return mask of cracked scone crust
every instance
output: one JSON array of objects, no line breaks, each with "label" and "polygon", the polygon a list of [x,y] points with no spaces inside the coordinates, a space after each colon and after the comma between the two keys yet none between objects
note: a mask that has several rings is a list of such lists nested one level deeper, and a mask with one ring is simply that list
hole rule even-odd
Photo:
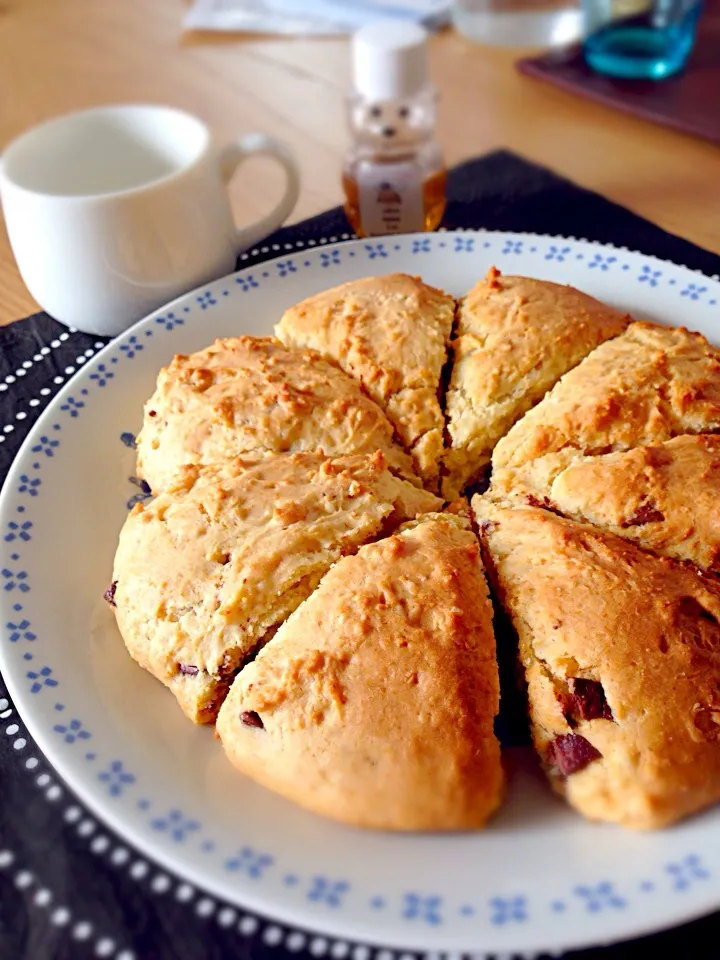
[{"label": "cracked scone crust", "polygon": [[549,484],[574,456],[595,455],[630,449],[682,435],[709,433],[720,429],[720,352],[701,335],[681,328],[668,328],[636,322],[618,337],[601,345],[568,374],[498,442],[493,455],[492,487],[498,495]]},{"label": "cracked scone crust", "polygon": [[441,515],[423,518],[401,533],[360,549],[356,555],[339,561],[325,577],[314,594],[291,616],[253,662],[240,673],[220,711],[217,728],[230,759],[243,773],[311,810],[355,825],[396,830],[479,828],[499,804],[502,786],[499,746],[492,729],[499,698],[491,608],[476,539],[463,518]]},{"label": "cracked scone crust", "polygon": [[446,409],[451,446],[444,458],[443,495],[456,497],[468,483],[476,480],[488,463],[494,447],[520,417],[543,397],[559,379],[601,343],[622,333],[630,322],[628,316],[571,287],[523,277],[503,276],[494,267],[460,302],[456,333],[451,346],[453,365],[446,401]]},{"label": "cracked scone crust", "polygon": [[720,800],[720,586],[714,578],[699,576],[695,569],[668,559],[652,556],[623,540],[532,507],[502,507],[478,496],[472,501],[498,591],[518,633],[521,658],[526,674],[534,741],[553,785],[579,811],[591,819],[617,822],[632,828],[659,828]]},{"label": "cracked scone crust", "polygon": [[313,348],[337,361],[344,370],[361,381],[370,395],[385,411],[404,447],[411,453],[417,472],[430,486],[436,486],[443,445],[444,418],[440,402],[441,382],[454,316],[455,300],[449,295],[405,274],[391,274],[352,281],[310,297],[288,310],[275,328],[276,335],[288,345]]},{"label": "cracked scone crust", "polygon": [[333,562],[418,514],[441,507],[438,498],[392,475],[382,454],[328,458],[316,452],[279,455],[269,459],[237,458],[208,468],[185,468],[167,491],[148,503],[135,505],[121,532],[113,571],[115,613],[120,631],[132,657],[171,689],[187,716],[196,722],[212,721],[233,676],[242,663],[312,591]]},{"label": "cracked scone crust", "polygon": [[315,351],[287,348],[276,339],[245,336],[220,340],[191,356],[178,355],[159,373],[156,391],[145,406],[144,425],[137,439],[138,471],[156,493],[166,488],[181,467],[219,462],[239,455],[323,450],[327,456],[383,451],[391,468],[402,476],[416,481],[411,459],[393,440],[393,427],[381,409],[365,393],[358,382]]},{"label": "cracked scone crust", "polygon": [[704,570],[720,572],[720,435],[684,435],[665,442],[595,457],[577,457],[575,450],[558,455],[559,460],[565,457],[567,465],[556,474],[552,482],[528,489],[535,476],[529,475],[518,494],[509,491],[509,497],[544,507],[634,541],[646,550],[693,563]]}]

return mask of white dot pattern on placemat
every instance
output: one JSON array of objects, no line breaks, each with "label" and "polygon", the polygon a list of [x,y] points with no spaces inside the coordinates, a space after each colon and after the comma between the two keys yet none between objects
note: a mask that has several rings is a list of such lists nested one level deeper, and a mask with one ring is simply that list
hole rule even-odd
[{"label": "white dot pattern on placemat", "polygon": [[72,932],[73,938],[77,940],[85,940],[89,938],[92,932],[92,925],[86,921],[81,921],[74,926]]},{"label": "white dot pattern on placemat", "polygon": [[47,888],[42,888],[35,893],[34,902],[37,906],[44,907],[48,905],[53,897],[51,893]]},{"label": "white dot pattern on placemat", "polygon": [[195,909],[198,916],[205,918],[211,916],[215,909],[215,903],[208,898],[202,898],[197,904]]},{"label": "white dot pattern on placemat", "polygon": [[90,846],[90,848],[93,853],[100,854],[104,853],[110,845],[110,839],[106,836],[102,835],[92,839]]},{"label": "white dot pattern on placemat", "polygon": [[[81,942],[87,941],[92,937],[94,929],[93,923],[85,919],[75,921],[69,908],[63,904],[52,908],[48,915],[49,922],[56,927],[71,927],[69,933],[74,940]],[[45,887],[39,886],[31,896],[32,905],[43,910],[51,907],[54,897],[52,891]],[[30,870],[22,869],[17,871],[13,879],[16,887],[20,890],[30,890],[36,883],[36,877]],[[101,957],[111,957],[116,947],[115,941],[106,936],[102,936],[95,945],[94,955]],[[9,866],[15,861],[15,854],[10,849],[1,849],[0,854],[0,870]],[[124,953],[127,958],[134,960],[133,952],[125,950],[118,954],[116,960]]]},{"label": "white dot pattern on placemat", "polygon": [[148,863],[141,861],[135,861],[130,868],[130,874],[134,879],[139,880],[146,876],[149,870]]},{"label": "white dot pattern on placemat", "polygon": [[19,872],[15,877],[15,885],[20,889],[24,889],[32,885],[34,879],[31,872],[25,870]]},{"label": "white dot pattern on placemat", "polygon": [[171,879],[166,875],[160,874],[155,876],[151,882],[151,887],[152,891],[158,894],[162,894],[168,891],[171,885]]},{"label": "white dot pattern on placemat", "polygon": [[82,812],[80,808],[76,806],[71,806],[66,809],[63,816],[66,821],[70,823],[74,823],[80,819],[82,815]]},{"label": "white dot pattern on placemat", "polygon": [[237,917],[237,912],[233,909],[229,907],[225,907],[218,912],[217,921],[222,927],[229,927],[234,923]]},{"label": "white dot pattern on placemat", "polygon": [[96,828],[94,822],[88,819],[85,819],[79,824],[77,829],[80,836],[88,836],[94,832]]},{"label": "white dot pattern on placemat", "polygon": [[307,936],[297,931],[289,934],[285,941],[285,945],[287,949],[293,952],[300,951],[305,945]]},{"label": "white dot pattern on placemat", "polygon": [[310,942],[309,951],[313,957],[322,957],[326,955],[328,950],[328,943],[326,939],[322,937],[316,937]]},{"label": "white dot pattern on placemat", "polygon": [[183,902],[188,902],[194,897],[194,889],[189,885],[183,883],[178,886],[175,896],[178,901]]},{"label": "white dot pattern on placemat", "polygon": [[337,941],[332,944],[330,952],[332,957],[338,960],[342,960],[350,953],[350,945],[343,941]]},{"label": "white dot pattern on placemat", "polygon": [[254,917],[250,916],[243,916],[239,922],[238,927],[239,931],[244,935],[249,936],[253,934],[257,931],[259,924],[258,920]]},{"label": "white dot pattern on placemat", "polygon": [[371,951],[366,945],[361,944],[353,947],[352,954],[352,960],[369,960],[370,955]]},{"label": "white dot pattern on placemat", "polygon": [[117,866],[121,866],[128,860],[130,855],[128,850],[126,848],[118,847],[112,853],[110,858],[112,863]]},{"label": "white dot pattern on placemat", "polygon": [[270,946],[276,946],[283,940],[283,932],[281,928],[274,925],[270,925],[265,930],[262,935],[263,942]]}]

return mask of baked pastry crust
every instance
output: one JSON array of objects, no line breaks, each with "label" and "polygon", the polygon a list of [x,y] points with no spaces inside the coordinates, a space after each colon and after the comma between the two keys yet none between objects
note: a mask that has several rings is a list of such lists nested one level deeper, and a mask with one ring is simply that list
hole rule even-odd
[{"label": "baked pastry crust", "polygon": [[493,268],[464,298],[459,305],[457,331],[451,346],[453,365],[446,401],[451,447],[444,456],[443,494],[450,498],[458,495],[467,484],[477,479],[489,461],[493,448],[519,418],[542,398],[559,379],[601,343],[622,333],[630,321],[628,316],[571,287],[529,278],[502,275]]},{"label": "baked pastry crust", "polygon": [[442,506],[438,498],[392,475],[381,453],[327,459],[321,452],[278,455],[271,458],[235,458],[214,466],[185,468],[167,490],[150,502],[134,506],[121,533],[113,571],[115,611],[120,632],[132,657],[171,689],[188,717],[198,723],[212,721],[233,676],[242,663],[312,591],[335,561],[415,516]]},{"label": "baked pastry crust", "polygon": [[287,311],[275,328],[276,335],[287,345],[312,348],[333,359],[348,373],[360,380],[369,394],[385,411],[404,447],[411,454],[417,472],[430,487],[437,489],[438,464],[443,452],[444,419],[440,403],[441,381],[454,317],[455,301],[451,296],[404,273],[354,280],[306,299]]},{"label": "baked pastry crust", "polygon": [[143,428],[137,439],[139,473],[156,493],[167,487],[180,467],[218,462],[243,454],[280,453],[322,449],[328,456],[383,451],[392,470],[418,484],[410,458],[393,439],[393,428],[382,410],[365,393],[358,382],[314,351],[288,348],[275,339],[243,336],[216,341],[209,347],[189,356],[179,355],[159,373],[156,392],[146,404]]},{"label": "baked pastry crust", "polygon": [[699,576],[694,568],[669,559],[651,556],[627,541],[533,507],[507,507],[476,496],[473,506],[498,592],[518,632],[521,658],[526,673],[534,740],[552,784],[580,812],[591,819],[617,822],[631,828],[662,827],[720,800],[720,586],[714,578]]},{"label": "baked pastry crust", "polygon": [[574,456],[595,455],[632,448],[670,439],[676,435],[708,433],[720,429],[720,352],[701,335],[682,328],[668,328],[636,322],[617,338],[601,345],[568,374],[497,444],[493,456],[493,489],[498,495],[527,486],[529,490],[551,482]]},{"label": "baked pastry crust", "polygon": [[558,459],[566,455],[568,463],[548,484],[541,484],[528,493],[528,486],[538,474],[526,474],[524,488],[517,494],[509,491],[510,498],[541,505],[576,520],[588,523],[633,541],[646,550],[693,563],[705,570],[720,572],[720,435],[684,435],[665,442],[595,457],[577,457],[575,450],[558,454]]},{"label": "baked pastry crust", "polygon": [[217,728],[230,760],[245,774],[312,811],[352,824],[391,830],[446,830],[479,828],[499,804],[502,785],[500,750],[492,728],[499,698],[491,608],[476,539],[463,518],[444,514],[422,518],[397,535],[361,548],[355,556],[341,560],[327,574],[314,594],[289,618],[255,660],[240,673],[220,711]]}]

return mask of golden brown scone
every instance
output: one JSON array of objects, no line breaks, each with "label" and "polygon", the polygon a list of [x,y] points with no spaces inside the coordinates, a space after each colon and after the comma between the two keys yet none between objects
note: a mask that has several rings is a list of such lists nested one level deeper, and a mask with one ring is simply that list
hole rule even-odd
[{"label": "golden brown scone", "polygon": [[476,480],[488,463],[495,444],[524,413],[537,403],[562,376],[601,343],[622,333],[629,323],[628,316],[571,287],[534,279],[502,275],[492,267],[486,277],[467,294],[459,308],[457,332],[452,344],[453,366],[446,402],[451,448],[444,456],[443,495],[449,498],[457,496],[468,483]]},{"label": "golden brown scone", "polygon": [[553,786],[579,811],[590,819],[616,822],[631,828],[659,828],[720,800],[720,586],[717,580],[671,559],[651,556],[627,541],[532,507],[507,508],[477,496],[472,502],[500,596],[518,632],[521,657],[526,673],[534,741]]},{"label": "golden brown scone", "polygon": [[497,444],[493,456],[493,489],[499,496],[526,484],[530,490],[539,483],[551,483],[557,473],[567,465],[568,458],[626,450],[686,434],[708,433],[720,428],[720,351],[710,346],[704,336],[679,328],[666,328],[644,323],[632,323],[624,334],[600,346],[568,374]]},{"label": "golden brown scone", "polygon": [[287,311],[275,329],[276,335],[288,345],[313,348],[337,361],[343,369],[361,381],[370,395],[385,411],[403,445],[412,455],[417,472],[431,486],[436,488],[439,460],[443,452],[444,419],[439,400],[440,382],[453,323],[455,303],[451,296],[405,274],[392,274],[352,281],[309,298]]},{"label": "golden brown scone", "polygon": [[[636,542],[645,549],[691,562],[704,569],[720,572],[720,436],[685,435],[660,443],[596,457],[567,457],[568,465],[548,484],[541,484],[529,494],[526,483],[520,493],[509,497],[548,508],[579,521],[584,521]],[[526,475],[531,482],[537,475]]]},{"label": "golden brown scone", "polygon": [[148,504],[138,504],[129,515],[121,534],[114,567],[112,595],[119,628],[131,656],[172,690],[187,716],[196,722],[212,722],[232,678],[244,659],[310,594],[333,562],[409,519],[442,505],[438,498],[391,474],[381,453],[327,459],[321,452],[278,455],[270,458],[236,458],[214,466],[185,468],[170,488]]},{"label": "golden brown scone", "polygon": [[502,786],[499,745],[492,730],[499,694],[491,609],[476,538],[461,518],[444,514],[423,518],[403,532],[360,549],[356,555],[339,561],[325,577],[314,594],[288,619],[268,645],[238,676],[221,710],[217,727],[230,760],[245,774],[312,811],[352,824],[390,830],[446,830],[479,828],[499,804]]},{"label": "golden brown scone", "polygon": [[244,454],[278,453],[322,449],[328,456],[383,451],[391,468],[406,478],[416,480],[411,460],[393,440],[393,427],[378,406],[366,396],[358,382],[314,351],[288,348],[275,339],[244,336],[221,340],[190,356],[179,355],[159,374],[156,392],[146,404],[143,429],[137,439],[139,472],[156,493],[166,488],[181,466],[213,463]]}]

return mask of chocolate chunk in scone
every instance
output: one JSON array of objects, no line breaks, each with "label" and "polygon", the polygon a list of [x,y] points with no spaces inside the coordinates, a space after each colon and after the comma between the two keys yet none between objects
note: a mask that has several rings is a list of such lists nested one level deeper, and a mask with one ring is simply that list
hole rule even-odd
[{"label": "chocolate chunk in scone", "polygon": [[534,743],[552,784],[579,811],[590,819],[616,822],[635,829],[664,826],[720,800],[720,584],[687,564],[651,555],[623,539],[533,507],[498,505],[478,496],[472,501],[493,581],[519,635],[520,654],[526,675]]},{"label": "chocolate chunk in scone", "polygon": [[439,464],[443,451],[444,416],[441,406],[441,383],[455,311],[455,301],[451,296],[404,273],[354,280],[314,295],[286,311],[275,331],[279,339],[291,346],[312,348],[336,361],[344,370],[358,379],[387,415],[406,450],[411,453],[416,470],[430,488],[437,489]]},{"label": "chocolate chunk in scone", "polygon": [[332,564],[361,545],[397,528],[402,523],[443,504],[438,498],[393,475],[382,453],[331,458],[317,452],[279,455],[271,458],[235,458],[214,466],[184,469],[166,491],[148,503],[138,504],[129,515],[121,533],[114,566],[112,600],[120,631],[131,655],[173,691],[186,715],[196,722],[212,722],[235,673],[315,587]]},{"label": "chocolate chunk in scone", "polygon": [[335,564],[309,599],[298,608],[235,681],[219,713],[217,728],[232,764],[256,781],[313,811],[352,824],[391,830],[450,830],[479,828],[499,805],[503,780],[499,745],[492,730],[499,698],[491,608],[477,541],[467,520],[451,514],[434,514],[405,525],[398,534],[367,546]]}]

